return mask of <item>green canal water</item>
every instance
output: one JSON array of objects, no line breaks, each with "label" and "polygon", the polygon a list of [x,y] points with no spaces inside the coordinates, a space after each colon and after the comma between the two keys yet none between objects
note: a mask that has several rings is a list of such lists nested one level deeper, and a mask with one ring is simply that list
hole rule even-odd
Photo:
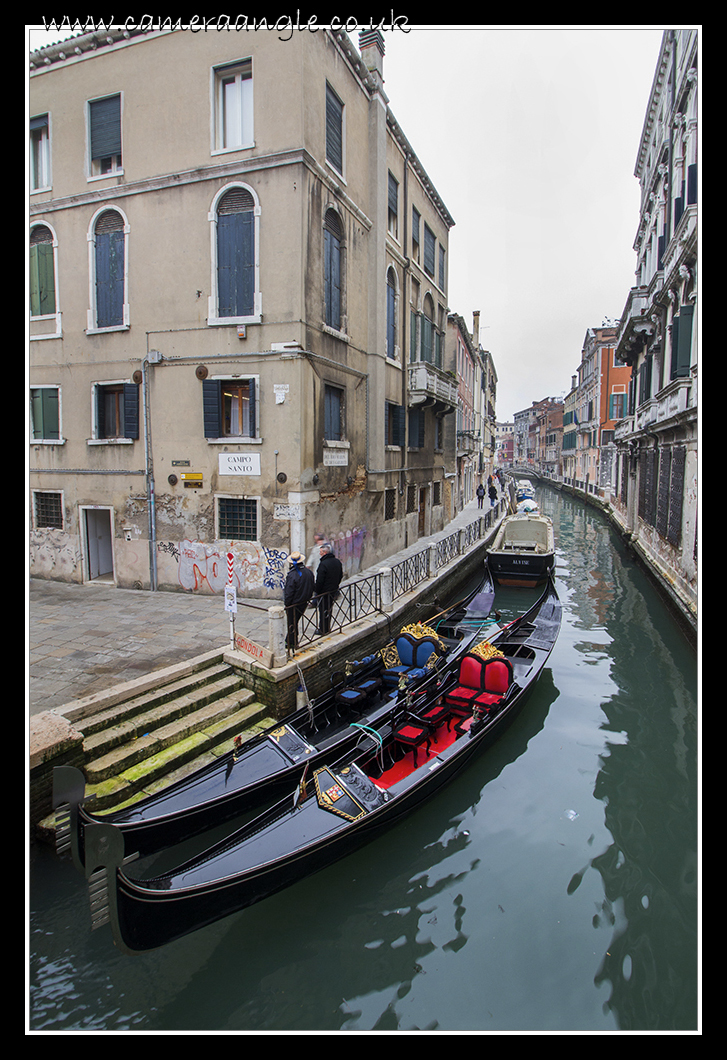
[{"label": "green canal water", "polygon": [[[85,882],[71,865],[41,845],[30,848],[28,1028],[32,1031],[369,1032],[597,1032],[690,1031],[700,1027],[697,657],[647,576],[598,512],[546,487],[538,492],[541,508],[554,522],[557,551],[556,585],[564,607],[561,634],[539,684],[515,725],[440,796],[374,844],[248,910],[144,956],[128,957],[114,949],[109,926],[91,933]],[[528,608],[536,591],[498,588],[496,604],[506,620]]]}]

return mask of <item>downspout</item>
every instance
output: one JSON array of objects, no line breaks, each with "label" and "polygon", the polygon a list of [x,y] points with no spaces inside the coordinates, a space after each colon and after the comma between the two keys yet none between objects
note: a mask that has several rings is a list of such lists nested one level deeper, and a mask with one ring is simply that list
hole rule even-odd
[{"label": "downspout", "polygon": [[404,157],[403,209],[404,214],[403,225],[403,243],[405,264],[403,273],[402,296],[402,320],[401,333],[402,337],[401,360],[402,367],[401,386],[401,400],[404,411],[404,446],[401,456],[400,479],[400,488],[402,495],[404,491],[404,477],[408,452],[408,408],[407,404],[408,388],[408,365],[406,353],[407,283],[410,260],[408,254],[408,181],[409,153],[405,150]]},{"label": "downspout", "polygon": [[147,353],[142,362],[142,393],[144,421],[145,469],[147,484],[148,518],[150,587],[151,591],[157,591],[156,531],[155,498],[155,490],[151,444],[151,436],[149,386],[149,379],[148,370],[150,363],[149,356],[150,352],[147,348]]}]

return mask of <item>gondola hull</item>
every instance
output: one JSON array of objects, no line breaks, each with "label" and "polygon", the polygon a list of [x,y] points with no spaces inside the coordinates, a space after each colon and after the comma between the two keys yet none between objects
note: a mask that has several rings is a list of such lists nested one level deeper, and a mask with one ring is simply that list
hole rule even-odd
[{"label": "gondola hull", "polygon": [[[275,800],[294,790],[303,773],[358,747],[374,746],[377,731],[390,715],[391,699],[374,698],[362,709],[336,716],[333,691],[318,698],[310,709],[318,718],[332,714],[333,722],[317,729],[305,707],[253,738],[238,751],[232,749],[218,759],[156,795],[109,814],[95,815],[83,805],[85,785],[83,775],[75,767],[58,767],[54,772],[53,804],[65,815],[63,834],[68,836],[59,852],[69,848],[77,868],[85,873],[85,836],[88,826],[101,823],[114,825],[125,838],[125,854],[138,854],[142,857],[178,843]],[[453,665],[476,633],[468,628],[448,641],[449,650],[442,666]],[[361,670],[361,680],[374,672],[373,665]],[[434,677],[421,680],[423,688]]]},{"label": "gondola hull", "polygon": [[116,945],[130,954],[158,947],[253,904],[336,861],[384,833],[431,798],[501,736],[520,713],[549,656],[560,628],[561,607],[551,581],[538,604],[493,640],[514,667],[514,681],[493,715],[446,734],[424,762],[399,776],[396,766],[384,771],[376,781],[367,774],[373,770],[372,755],[359,751],[317,770],[306,794],[287,798],[241,829],[164,875],[149,879],[134,878],[124,864],[124,842],[112,825],[92,825],[87,832],[87,873],[97,869],[109,879],[105,914],[112,922]]}]

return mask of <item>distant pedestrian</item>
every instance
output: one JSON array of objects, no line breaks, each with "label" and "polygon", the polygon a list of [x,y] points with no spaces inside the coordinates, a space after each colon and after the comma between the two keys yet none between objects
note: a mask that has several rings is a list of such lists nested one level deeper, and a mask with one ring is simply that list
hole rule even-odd
[{"label": "distant pedestrian", "polygon": [[319,531],[314,534],[314,543],[305,565],[313,572],[314,576],[317,574],[318,566],[320,562],[320,546],[326,542],[325,536]]},{"label": "distant pedestrian", "polygon": [[298,646],[298,624],[314,592],[314,575],[304,564],[304,557],[296,551],[289,556],[290,568],[284,586],[284,603],[286,611],[287,625],[287,633],[286,646],[294,652]]},{"label": "distant pedestrian", "polygon": [[315,582],[315,590],[318,603],[319,627],[319,634],[326,635],[330,629],[330,620],[334,602],[339,592],[339,588],[343,575],[343,570],[341,562],[333,553],[330,543],[325,543],[320,546],[320,561]]},{"label": "distant pedestrian", "polygon": [[498,495],[496,486],[493,483],[489,488],[489,496],[491,503],[491,508],[495,504]]},{"label": "distant pedestrian", "polygon": [[477,488],[476,493],[478,500],[478,508],[480,509],[483,507],[483,503],[485,495],[485,490],[484,485],[480,482]]}]

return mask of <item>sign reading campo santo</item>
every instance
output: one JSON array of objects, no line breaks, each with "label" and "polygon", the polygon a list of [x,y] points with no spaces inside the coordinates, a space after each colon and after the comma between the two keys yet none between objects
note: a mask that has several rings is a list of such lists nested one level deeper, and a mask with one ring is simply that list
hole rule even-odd
[{"label": "sign reading campo santo", "polygon": [[261,461],[259,453],[219,453],[219,475],[244,475],[261,476]]}]

